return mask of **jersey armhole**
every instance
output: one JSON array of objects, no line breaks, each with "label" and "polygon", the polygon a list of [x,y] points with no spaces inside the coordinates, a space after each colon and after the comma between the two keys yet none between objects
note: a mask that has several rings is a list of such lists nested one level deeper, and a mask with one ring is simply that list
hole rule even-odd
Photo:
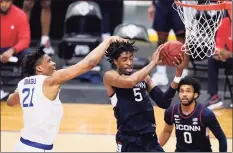
[{"label": "jersey armhole", "polygon": [[203,127],[204,127],[202,120],[202,113],[205,107],[206,106],[203,106],[200,112],[200,122]]}]

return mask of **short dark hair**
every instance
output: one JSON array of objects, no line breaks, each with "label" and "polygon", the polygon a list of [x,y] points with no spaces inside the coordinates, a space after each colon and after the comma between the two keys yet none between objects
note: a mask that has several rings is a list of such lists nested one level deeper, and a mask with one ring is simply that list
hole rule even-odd
[{"label": "short dark hair", "polygon": [[138,51],[138,48],[135,46],[134,45],[135,42],[133,40],[132,42],[128,41],[126,42],[115,42],[113,43],[109,46],[105,55],[109,63],[110,62],[114,67],[114,59],[117,60],[119,58],[120,54],[126,51],[133,53]]},{"label": "short dark hair", "polygon": [[200,82],[196,79],[195,78],[190,76],[187,76],[181,80],[178,86],[177,91],[179,92],[181,86],[184,85],[191,85],[194,89],[194,93],[198,93],[198,97],[199,97],[201,88]]},{"label": "short dark hair", "polygon": [[44,50],[45,46],[39,46],[35,51],[30,54],[25,55],[22,62],[22,71],[24,75],[26,75],[30,76],[35,75],[36,71],[36,67],[39,63],[40,64],[42,58],[45,54],[46,53],[42,50]]}]

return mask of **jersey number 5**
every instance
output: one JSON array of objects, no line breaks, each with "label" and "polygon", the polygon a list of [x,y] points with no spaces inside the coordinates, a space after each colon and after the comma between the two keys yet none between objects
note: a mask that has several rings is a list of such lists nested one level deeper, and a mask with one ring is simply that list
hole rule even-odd
[{"label": "jersey number 5", "polygon": [[34,91],[34,87],[31,91],[30,88],[24,88],[22,92],[25,93],[26,93],[26,95],[23,100],[23,107],[33,107],[32,99],[33,97]]},{"label": "jersey number 5", "polygon": [[191,144],[192,142],[192,137],[190,132],[186,132],[182,133],[184,134],[184,142],[188,144]]},{"label": "jersey number 5", "polygon": [[133,88],[134,93],[135,101],[140,102],[143,100],[142,95],[140,91],[140,88]]}]

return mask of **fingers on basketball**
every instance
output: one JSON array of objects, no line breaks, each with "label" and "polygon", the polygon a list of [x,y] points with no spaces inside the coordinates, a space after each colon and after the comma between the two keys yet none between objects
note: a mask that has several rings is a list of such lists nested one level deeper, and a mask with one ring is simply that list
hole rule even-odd
[{"label": "fingers on basketball", "polygon": [[[184,51],[183,53],[182,48],[183,44],[181,42],[177,41],[170,41],[166,42],[163,46],[163,48],[160,53],[160,60],[164,61],[162,63],[163,65],[172,66],[172,67],[176,66],[177,62],[179,63],[183,60],[182,56],[184,56]],[[178,62],[177,60],[178,58]]]}]

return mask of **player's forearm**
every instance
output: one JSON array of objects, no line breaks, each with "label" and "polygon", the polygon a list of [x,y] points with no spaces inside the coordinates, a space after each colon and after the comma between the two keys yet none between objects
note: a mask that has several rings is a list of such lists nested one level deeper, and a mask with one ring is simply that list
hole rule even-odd
[{"label": "player's forearm", "polygon": [[130,76],[129,80],[132,80],[133,84],[134,85],[138,84],[138,83],[146,78],[154,67],[156,66],[156,63],[153,61],[152,60],[149,64],[140,70],[134,73]]},{"label": "player's forearm", "polygon": [[162,147],[166,144],[170,137],[172,132],[167,131],[163,131],[160,135],[159,138],[159,142]]},{"label": "player's forearm", "polygon": [[165,109],[169,108],[169,107],[171,104],[173,98],[176,92],[176,90],[170,87],[169,87],[165,93],[159,88],[155,86],[150,92],[149,94],[152,100],[156,103],[158,107]]},{"label": "player's forearm", "polygon": [[223,138],[222,140],[224,141],[219,140],[219,152],[227,152],[227,143],[226,139]]},{"label": "player's forearm", "polygon": [[227,152],[227,140],[225,135],[220,126],[216,126],[215,129],[211,129],[212,132],[218,140],[219,142],[219,152]]},{"label": "player's forearm", "polygon": [[70,80],[90,70],[96,66],[104,55],[104,54],[107,49],[109,45],[109,40],[108,42],[107,40],[103,42],[90,53],[82,60],[76,64],[69,67],[68,68],[59,70],[54,73],[51,78],[50,85],[58,85]]},{"label": "player's forearm", "polygon": [[90,69],[96,66],[102,58],[104,55],[110,44],[110,41],[109,40],[105,40],[92,51],[84,58],[85,62],[87,62],[90,67]]},{"label": "player's forearm", "polygon": [[227,152],[227,140],[225,135],[219,123],[215,117],[213,118],[209,117],[209,119],[212,123],[207,126],[218,140],[219,142],[219,151],[222,152]]}]

